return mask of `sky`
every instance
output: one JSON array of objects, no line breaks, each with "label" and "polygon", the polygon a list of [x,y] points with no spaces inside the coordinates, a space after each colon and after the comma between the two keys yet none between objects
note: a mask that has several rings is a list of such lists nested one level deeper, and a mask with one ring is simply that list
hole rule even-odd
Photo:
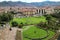
[{"label": "sky", "polygon": [[29,2],[38,2],[49,1],[56,1],[56,2],[60,1],[60,0],[0,0],[0,2],[5,1],[13,1],[14,2],[19,1],[31,3]]}]

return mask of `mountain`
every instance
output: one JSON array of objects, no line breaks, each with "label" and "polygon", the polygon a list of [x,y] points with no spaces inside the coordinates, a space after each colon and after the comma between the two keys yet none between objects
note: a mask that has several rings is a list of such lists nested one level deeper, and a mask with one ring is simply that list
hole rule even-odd
[{"label": "mountain", "polygon": [[17,2],[7,1],[9,2],[4,1],[2,2],[0,2],[0,6],[19,6],[23,7],[21,6],[28,7],[36,7],[47,6],[60,6],[60,2],[56,2],[48,1],[40,2],[36,2],[28,3],[19,1]]},{"label": "mountain", "polygon": [[56,2],[50,1],[45,1],[43,2],[35,2],[30,4],[34,5],[38,7],[41,6],[60,6],[60,2]]}]

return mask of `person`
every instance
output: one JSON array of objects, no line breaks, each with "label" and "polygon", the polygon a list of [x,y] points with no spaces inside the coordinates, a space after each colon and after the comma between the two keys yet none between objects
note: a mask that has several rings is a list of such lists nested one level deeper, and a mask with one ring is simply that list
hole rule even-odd
[{"label": "person", "polygon": [[13,29],[10,28],[9,30],[11,31]]}]

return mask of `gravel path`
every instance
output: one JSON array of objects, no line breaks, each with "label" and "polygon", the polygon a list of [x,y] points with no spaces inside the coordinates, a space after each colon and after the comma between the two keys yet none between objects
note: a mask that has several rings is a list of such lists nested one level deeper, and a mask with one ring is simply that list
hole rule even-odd
[{"label": "gravel path", "polygon": [[5,36],[4,38],[5,35],[4,30],[0,30],[0,40],[5,40]]},{"label": "gravel path", "polygon": [[16,32],[18,28],[12,28],[11,32],[8,27],[2,30],[1,28],[0,33],[0,40],[15,40],[16,34]]},{"label": "gravel path", "polygon": [[11,27],[7,27],[3,30],[0,30],[0,40],[15,40],[16,36],[16,34],[17,30],[22,31],[22,32],[27,30],[32,26],[28,26],[24,29],[16,28],[17,27],[12,27],[12,30],[10,32],[9,28]]},{"label": "gravel path", "polygon": [[6,30],[5,35],[5,40],[15,40],[17,28],[12,28],[11,32],[8,27],[7,29],[6,27],[5,32]]},{"label": "gravel path", "polygon": [[26,26],[26,28],[22,29],[22,32],[27,30],[34,25],[30,25],[32,26]]}]

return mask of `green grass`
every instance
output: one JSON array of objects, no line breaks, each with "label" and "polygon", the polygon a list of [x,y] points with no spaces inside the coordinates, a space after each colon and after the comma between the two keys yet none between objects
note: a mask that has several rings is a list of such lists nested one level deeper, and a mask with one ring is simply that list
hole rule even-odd
[{"label": "green grass", "polygon": [[[51,38],[52,37],[54,37],[52,36],[56,33],[55,32],[48,30],[49,33],[46,32],[48,31],[35,27],[36,26],[31,26],[30,28],[24,31],[24,29],[23,32],[23,40],[31,40],[27,38],[25,38],[26,36],[30,38],[42,38],[48,35],[46,34],[48,34],[50,35],[46,38],[42,40],[47,40]],[[43,16],[39,17],[33,17],[21,18],[14,18],[14,19],[10,21],[10,25],[11,25],[11,22],[14,21],[16,21],[19,25],[22,21],[23,24],[36,24],[42,22],[46,22],[46,18]],[[23,29],[27,28],[25,27],[21,28]],[[28,27],[29,27],[29,26],[28,25]],[[18,34],[19,36],[19,33]]]},{"label": "green grass", "polygon": [[[27,30],[23,31],[23,40],[29,40],[31,39],[27,39],[30,38],[42,38],[46,36],[47,36],[48,32],[47,34],[47,31],[44,30],[36,27],[34,26],[31,27]],[[50,35],[46,38],[42,40],[47,40],[52,37],[55,33],[52,31],[48,30],[49,34]],[[27,36],[28,38],[26,38],[24,37]],[[36,33],[33,32],[36,31]]]},{"label": "green grass", "polygon": [[[26,31],[23,32],[24,35],[28,35],[28,37],[37,38],[41,37],[39,38],[41,38],[47,35],[47,32],[46,31],[36,27],[33,26],[31,27]],[[36,33],[33,32],[36,31]]]},{"label": "green grass", "polygon": [[21,18],[14,18],[14,19],[10,21],[10,25],[12,21],[16,21],[19,25],[22,21],[23,24],[36,24],[40,22],[46,22],[46,20],[44,16],[40,16],[42,17],[33,17]]},{"label": "green grass", "polygon": [[55,32],[48,30],[49,34],[50,35],[46,38],[42,40],[47,40],[53,37],[55,33]]}]

